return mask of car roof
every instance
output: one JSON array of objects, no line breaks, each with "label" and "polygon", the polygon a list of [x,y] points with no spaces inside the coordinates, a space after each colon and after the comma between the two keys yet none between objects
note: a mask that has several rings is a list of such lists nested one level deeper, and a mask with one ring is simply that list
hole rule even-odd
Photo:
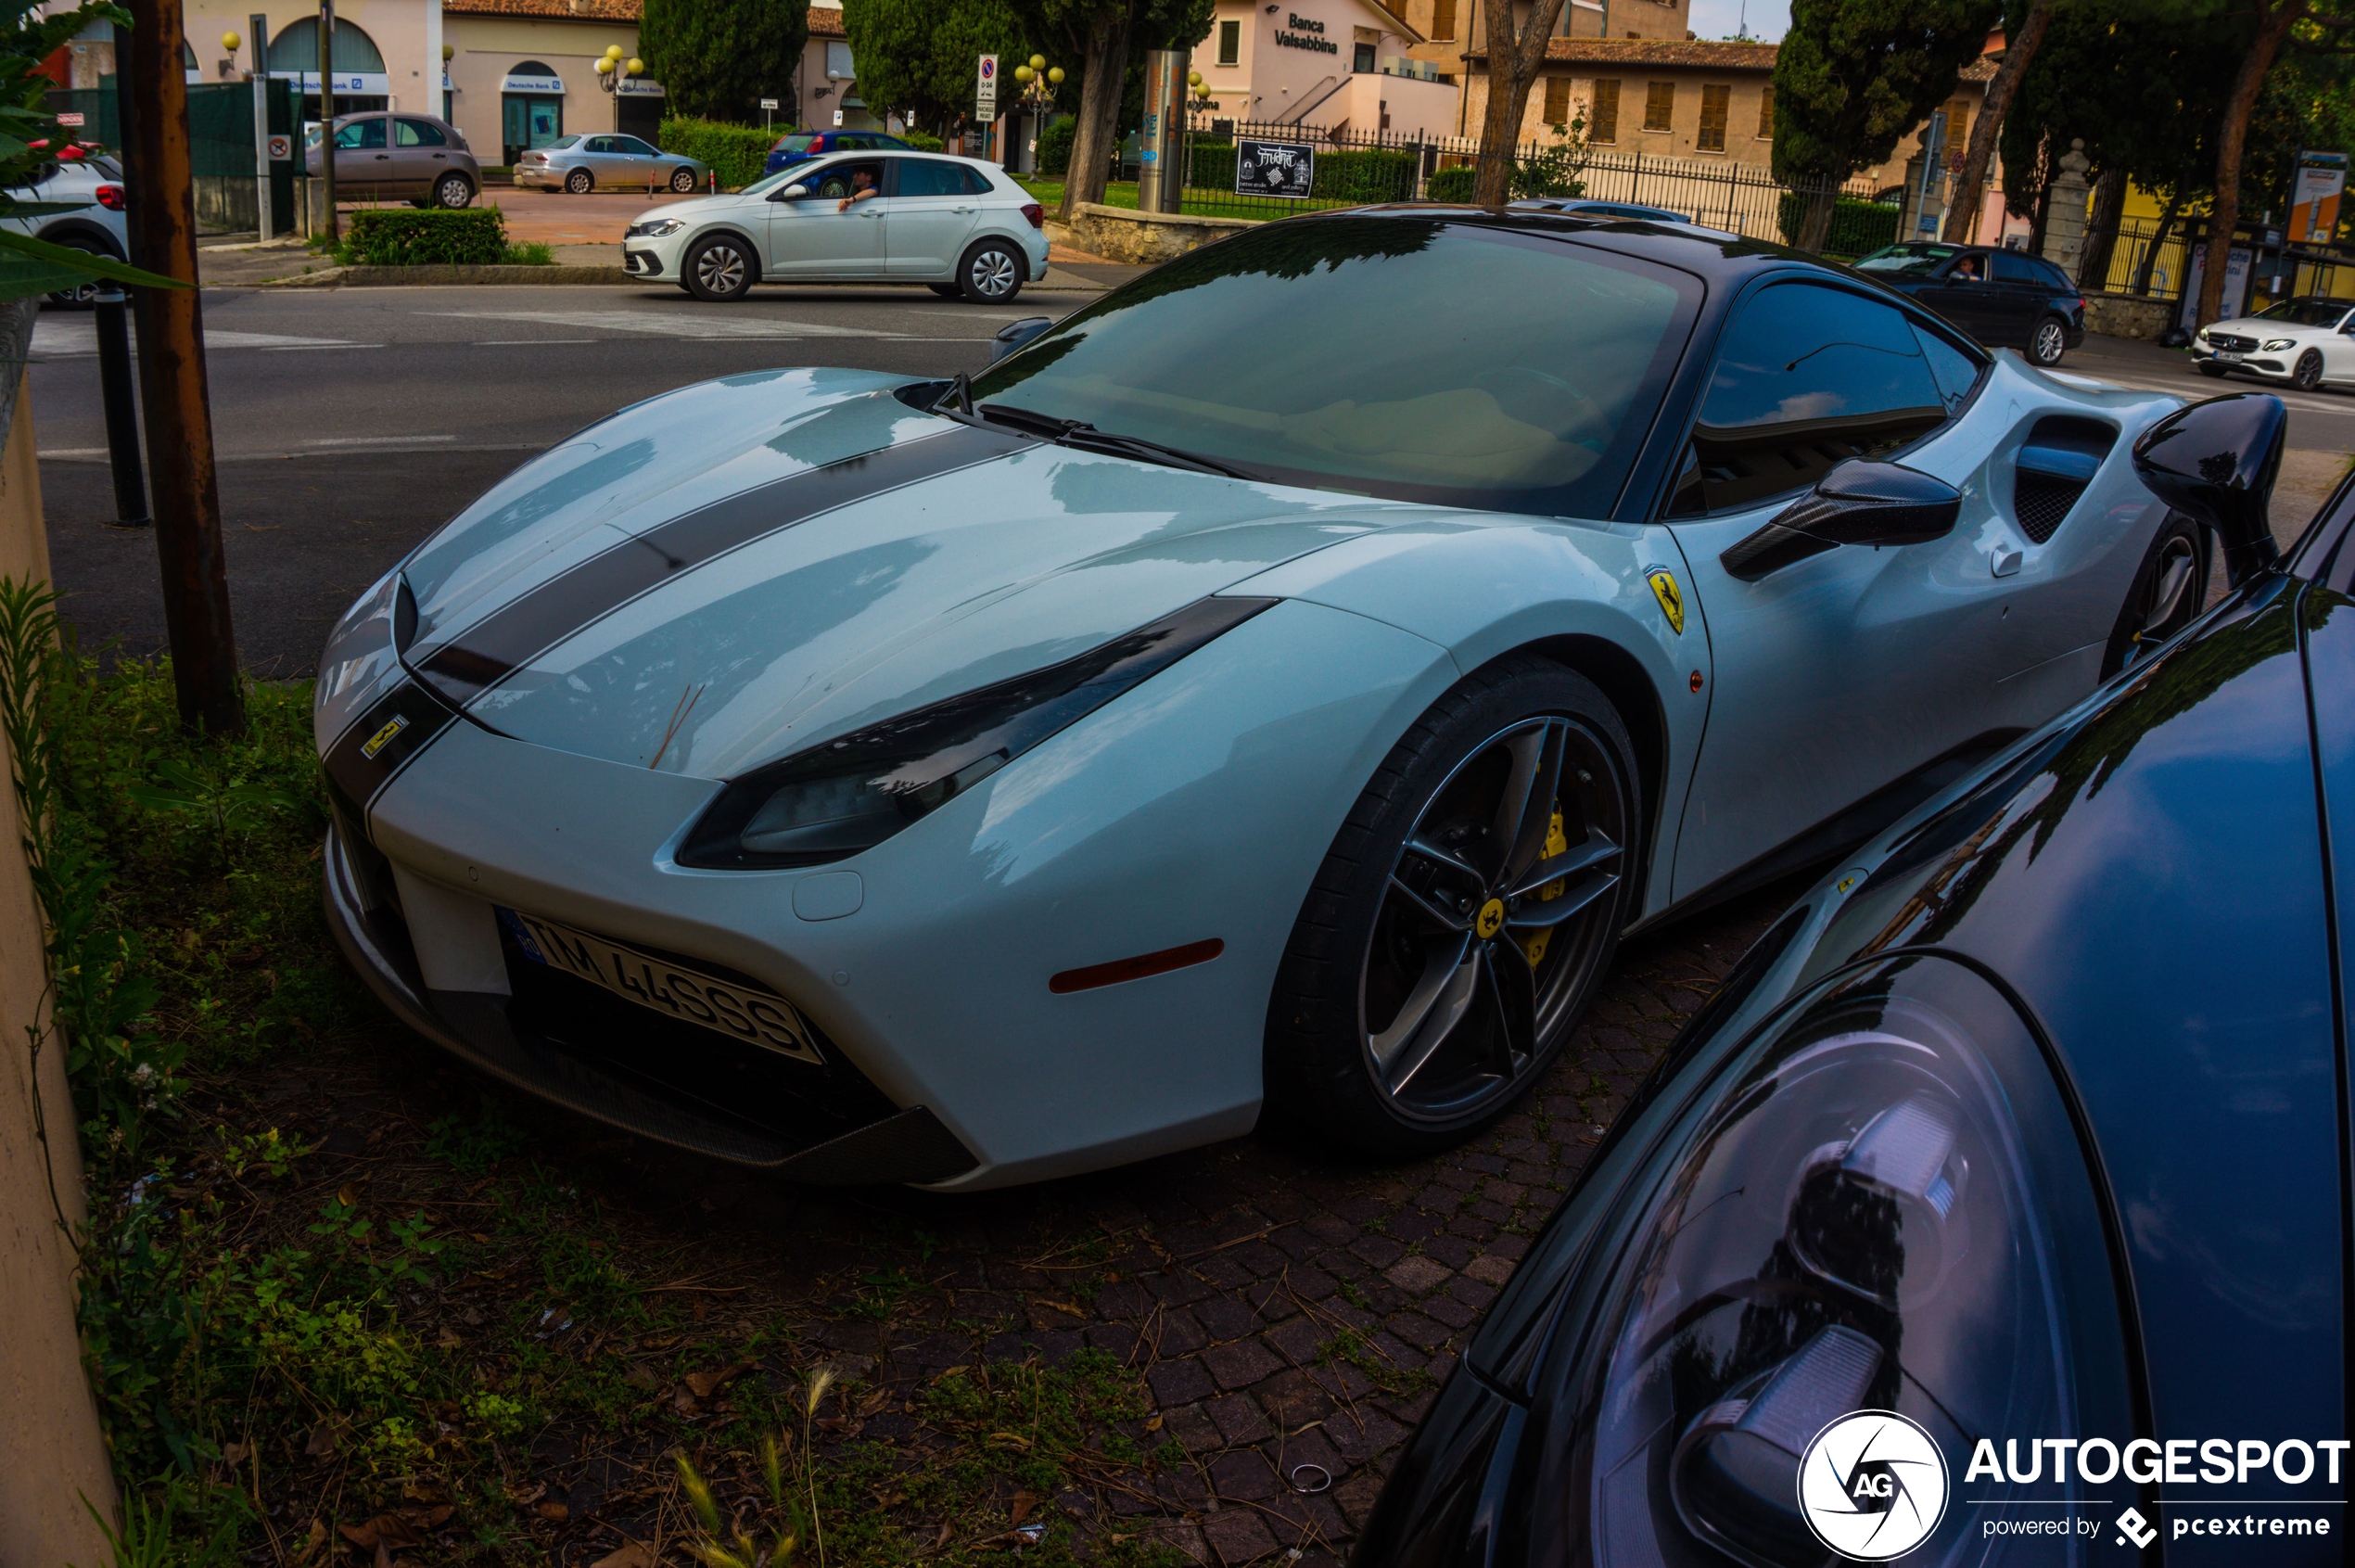
[{"label": "car roof", "polygon": [[1296,222],[1313,222],[1345,216],[1439,219],[1473,226],[1545,235],[1667,263],[1699,275],[1715,287],[1737,287],[1755,275],[1799,267],[1869,290],[1915,313],[1919,307],[1868,275],[1786,246],[1696,224],[1520,206],[1496,210],[1461,204],[1404,202],[1300,215]]}]

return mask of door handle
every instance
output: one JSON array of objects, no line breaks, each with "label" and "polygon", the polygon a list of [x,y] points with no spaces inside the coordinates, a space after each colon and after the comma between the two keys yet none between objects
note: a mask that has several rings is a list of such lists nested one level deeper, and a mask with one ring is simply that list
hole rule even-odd
[{"label": "door handle", "polygon": [[974,207],[969,205],[954,207],[950,210],[956,214],[970,214],[976,210]]},{"label": "door handle", "polygon": [[375,160],[389,160],[389,155],[386,153],[378,153],[374,155]]}]

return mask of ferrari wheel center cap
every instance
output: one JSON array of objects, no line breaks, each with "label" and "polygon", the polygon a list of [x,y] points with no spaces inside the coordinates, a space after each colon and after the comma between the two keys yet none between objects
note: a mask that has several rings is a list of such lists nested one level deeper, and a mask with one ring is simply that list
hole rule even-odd
[{"label": "ferrari wheel center cap", "polygon": [[1476,918],[1476,932],[1482,939],[1493,938],[1501,929],[1505,920],[1505,906],[1501,899],[1491,898],[1480,910]]}]

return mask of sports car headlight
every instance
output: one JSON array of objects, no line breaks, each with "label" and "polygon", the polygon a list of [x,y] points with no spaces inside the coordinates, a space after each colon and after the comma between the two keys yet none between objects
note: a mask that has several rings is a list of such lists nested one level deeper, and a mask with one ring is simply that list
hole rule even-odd
[{"label": "sports car headlight", "polygon": [[872,848],[977,784],[1015,758],[1278,601],[1263,598],[1209,597],[1061,663],[923,708],[827,742],[733,780],[689,830],[675,859],[681,865],[715,869],[800,867],[839,860]]},{"label": "sports car headlight", "polygon": [[[1712,1081],[1652,1124],[1661,1130],[1591,1229],[1545,1362],[1563,1423],[1547,1438],[1549,1492],[1569,1503],[1555,1560],[1645,1568],[1732,1560],[1757,1568],[1817,1568],[1828,1555],[1878,1560],[1918,1546],[1923,1562],[1952,1562],[1981,1548],[1980,1517],[2018,1518],[2014,1499],[2075,1500],[2081,1472],[2030,1472],[2037,1438],[2134,1437],[2108,1237],[2076,1129],[2036,1042],[2012,1007],[1976,974],[1939,959],[1885,963],[1842,984],[1792,1021],[1732,1054]],[[1964,1481],[1979,1438],[2018,1439],[2012,1473]]]},{"label": "sports car headlight", "polygon": [[2262,345],[2262,351],[2272,352],[2288,351],[2296,346],[2295,339],[2285,338],[2266,339]]},{"label": "sports car headlight", "polygon": [[627,237],[663,237],[680,231],[686,226],[685,221],[674,218],[661,218],[630,225],[625,232]]}]

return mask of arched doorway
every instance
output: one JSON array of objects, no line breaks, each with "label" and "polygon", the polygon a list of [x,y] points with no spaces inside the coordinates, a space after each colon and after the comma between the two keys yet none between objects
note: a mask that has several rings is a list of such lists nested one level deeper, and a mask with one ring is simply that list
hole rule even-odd
[{"label": "arched doorway", "polygon": [[[385,109],[389,107],[389,81],[384,58],[372,39],[352,22],[338,19],[333,32],[329,67],[337,114]],[[317,18],[304,18],[286,24],[271,42],[268,53],[269,74],[293,83],[300,100],[299,117],[307,124],[320,119]]]},{"label": "arched doorway", "polygon": [[502,83],[502,122],[503,163],[512,166],[527,149],[546,146],[563,136],[564,83],[553,68],[538,60],[522,60],[510,67]]}]

